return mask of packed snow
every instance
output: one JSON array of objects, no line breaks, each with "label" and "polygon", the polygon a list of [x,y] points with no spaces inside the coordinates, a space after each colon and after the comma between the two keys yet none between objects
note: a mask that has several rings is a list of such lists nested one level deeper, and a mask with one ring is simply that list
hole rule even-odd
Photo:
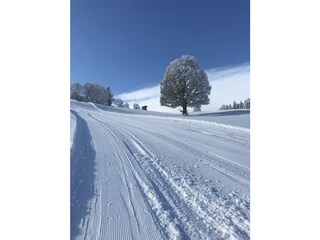
[{"label": "packed snow", "polygon": [[190,116],[184,117],[172,114],[101,106],[71,100],[71,239],[250,239],[250,146],[249,111],[217,113],[194,113]]},{"label": "packed snow", "polygon": [[70,114],[70,148],[72,148],[73,144],[74,135],[76,128],[76,118],[71,112]]}]

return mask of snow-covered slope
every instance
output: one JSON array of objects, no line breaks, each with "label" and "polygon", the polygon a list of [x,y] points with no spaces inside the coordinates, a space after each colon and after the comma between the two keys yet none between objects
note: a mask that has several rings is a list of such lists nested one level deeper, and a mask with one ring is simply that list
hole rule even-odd
[{"label": "snow-covered slope", "polygon": [[[197,120],[213,122],[242,127],[246,128],[250,128],[250,110],[242,109],[237,110],[231,110],[211,112],[189,112],[190,116],[186,119],[193,120]],[[93,106],[109,112],[125,114],[142,115],[147,115],[157,117],[155,116],[161,117],[159,116],[166,117],[174,117],[180,119],[186,117],[182,117],[181,114],[175,113],[161,112],[149,111],[130,109],[121,108],[105,106],[103,105],[96,104]],[[81,102],[77,104],[82,104]],[[86,104],[82,106],[85,107]],[[75,100],[70,100],[73,101]]]},{"label": "snow-covered slope", "polygon": [[250,110],[241,109],[238,110],[231,110],[212,112],[191,113],[190,112],[191,117],[189,118],[194,119],[195,119],[214,122],[221,123],[229,125],[238,126],[246,128],[250,128]]},{"label": "snow-covered slope", "polygon": [[75,118],[74,114],[70,113],[70,148],[72,148],[73,144],[74,135],[76,128],[76,116]]},{"label": "snow-covered slope", "polygon": [[71,127],[76,123],[71,152],[71,239],[249,239],[250,205],[250,164],[249,160],[250,130],[244,126],[231,126],[231,122],[219,123],[212,121],[213,116],[200,115],[184,117],[134,110],[111,108],[100,109],[89,103],[79,103],[71,100],[71,112],[75,119],[71,121]]}]

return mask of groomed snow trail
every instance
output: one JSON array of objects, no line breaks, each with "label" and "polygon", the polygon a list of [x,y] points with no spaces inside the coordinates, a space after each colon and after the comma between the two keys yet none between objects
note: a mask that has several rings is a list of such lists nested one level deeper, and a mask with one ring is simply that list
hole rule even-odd
[{"label": "groomed snow trail", "polygon": [[250,131],[246,129],[226,127],[222,124],[206,124],[200,121],[191,121],[161,116],[154,116],[103,111],[90,104],[71,101],[71,112],[76,124],[71,151],[71,239],[250,239],[250,233],[250,169],[249,159],[250,145]]}]

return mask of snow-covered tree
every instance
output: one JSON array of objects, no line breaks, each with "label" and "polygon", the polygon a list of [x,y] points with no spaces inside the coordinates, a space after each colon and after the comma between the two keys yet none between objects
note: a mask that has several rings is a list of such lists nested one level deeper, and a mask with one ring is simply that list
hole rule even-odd
[{"label": "snow-covered tree", "polygon": [[94,96],[93,91],[94,93],[93,87],[94,89],[93,84],[89,83],[85,83],[83,87],[84,101],[88,102],[91,101],[92,103],[93,98],[93,94]]},{"label": "snow-covered tree", "polygon": [[128,103],[125,103],[123,106],[123,108],[128,108],[129,110],[130,107]]},{"label": "snow-covered tree", "polygon": [[244,104],[246,109],[250,109],[250,98],[247,98],[244,102]]},{"label": "snow-covered tree", "polygon": [[93,84],[93,90],[92,94],[93,94],[92,98],[92,102],[100,104],[106,105],[106,102],[107,98],[105,94],[106,94],[104,87],[98,84]]},{"label": "snow-covered tree", "polygon": [[161,94],[160,99],[161,106],[167,106],[173,108],[182,107],[182,114],[187,116],[187,107],[193,107],[210,104],[209,96],[211,91],[211,87],[208,80],[206,73],[200,68],[195,58],[187,55],[183,55],[182,57],[171,62],[170,64],[166,69],[164,76],[164,78],[161,82],[160,86],[160,90]]},{"label": "snow-covered tree", "polygon": [[119,99],[115,99],[114,102],[114,104],[118,107],[123,107],[123,100]]},{"label": "snow-covered tree", "polygon": [[75,100],[80,101],[82,100],[82,94],[81,96],[83,88],[81,84],[77,82],[77,83],[72,84],[70,90],[70,98]]},{"label": "snow-covered tree", "polygon": [[105,90],[101,85],[92,83],[85,83],[84,88],[84,93],[85,101],[90,102],[101,104],[105,104],[104,93]]},{"label": "snow-covered tree", "polygon": [[240,109],[243,109],[244,107],[244,105],[242,101],[240,101],[239,106]]},{"label": "snow-covered tree", "polygon": [[221,110],[226,110],[226,105],[224,104],[218,109]]},{"label": "snow-covered tree", "polygon": [[96,103],[104,105],[111,106],[113,96],[109,87],[104,88],[102,85],[98,84],[90,83],[85,83],[82,87],[82,85],[78,83],[75,83],[71,85],[71,99],[74,99],[79,101],[83,101]]},{"label": "snow-covered tree", "polygon": [[233,109],[237,109],[237,104],[234,100],[233,105]]},{"label": "snow-covered tree", "polygon": [[133,105],[133,109],[140,109],[140,108],[139,104],[135,103]]},{"label": "snow-covered tree", "polygon": [[105,105],[110,106],[112,105],[113,95],[109,86],[104,90],[104,96],[106,101]]},{"label": "snow-covered tree", "polygon": [[101,104],[101,101],[103,93],[103,87],[97,84],[91,83],[85,83],[83,87],[84,99],[85,101],[90,102],[97,103]]}]

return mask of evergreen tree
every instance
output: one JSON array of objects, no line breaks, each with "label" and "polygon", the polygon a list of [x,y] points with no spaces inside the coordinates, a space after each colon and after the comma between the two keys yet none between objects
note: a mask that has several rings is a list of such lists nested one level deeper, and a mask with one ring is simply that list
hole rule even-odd
[{"label": "evergreen tree", "polygon": [[250,109],[250,98],[247,98],[244,102],[244,104],[246,109]]},{"label": "evergreen tree", "polygon": [[237,104],[234,100],[233,105],[233,109],[237,109]]},{"label": "evergreen tree", "polygon": [[244,105],[242,101],[240,101],[239,106],[240,109],[243,109],[244,107]]}]

